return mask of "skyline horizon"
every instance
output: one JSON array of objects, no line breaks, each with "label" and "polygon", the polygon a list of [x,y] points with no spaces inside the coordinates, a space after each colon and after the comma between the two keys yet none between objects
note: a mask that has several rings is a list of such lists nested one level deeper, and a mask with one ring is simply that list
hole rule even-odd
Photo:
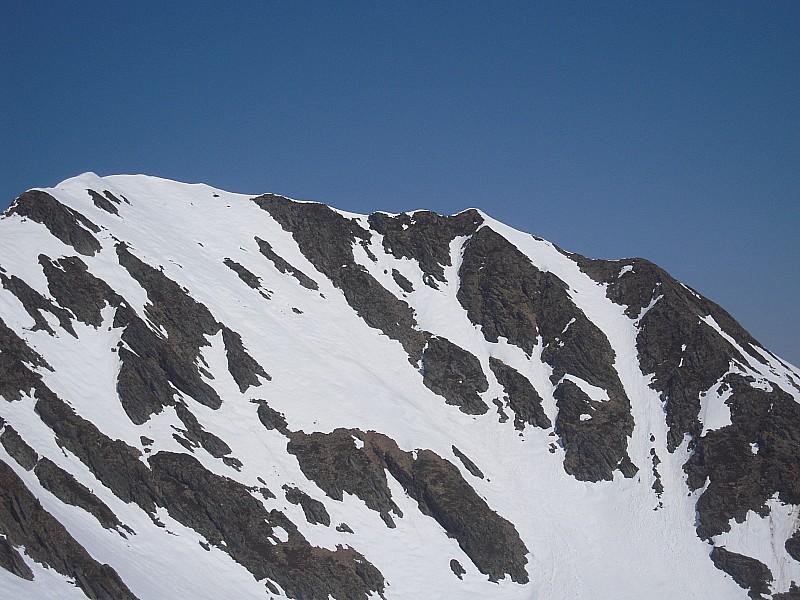
[{"label": "skyline horizon", "polygon": [[245,0],[233,6],[201,6],[187,2],[114,5],[91,0],[79,4],[10,0],[0,8],[0,100],[4,108],[0,136],[0,207],[32,187],[50,187],[85,171],[107,174],[142,173],[184,182],[201,182],[231,192],[273,193],[320,202],[355,213],[425,209],[448,215],[474,205],[504,223],[591,258],[644,257],[723,307],[769,349],[794,365],[800,364],[800,110],[800,10],[788,0],[758,6],[745,2],[708,2],[700,6],[609,3],[511,2],[499,5],[447,2],[431,5],[379,5],[358,1],[339,6],[313,1],[290,5]]}]

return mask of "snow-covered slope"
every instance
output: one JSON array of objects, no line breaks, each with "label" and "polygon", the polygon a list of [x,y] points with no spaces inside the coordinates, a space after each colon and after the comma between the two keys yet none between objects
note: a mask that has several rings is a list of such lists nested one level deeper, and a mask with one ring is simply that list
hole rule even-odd
[{"label": "snow-covered slope", "polygon": [[474,209],[447,218],[431,213],[357,215],[271,195],[252,197],[149,177],[83,174],[52,189],[26,192],[0,220],[0,587],[3,597],[28,598],[511,598],[800,598],[800,532],[800,372],[764,349],[724,311],[645,260],[592,261],[507,226]]}]

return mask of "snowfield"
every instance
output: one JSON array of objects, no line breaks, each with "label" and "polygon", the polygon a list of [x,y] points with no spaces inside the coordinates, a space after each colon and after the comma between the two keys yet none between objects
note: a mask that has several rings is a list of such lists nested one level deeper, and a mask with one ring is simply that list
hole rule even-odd
[{"label": "snowfield", "polygon": [[[115,245],[124,240],[130,253],[182,287],[218,321],[240,335],[243,349],[268,373],[242,392],[230,370],[221,330],[200,349],[201,377],[223,401],[215,410],[174,387],[174,397],[187,405],[203,430],[223,439],[240,465],[220,460],[199,445],[190,452],[208,472],[243,483],[266,509],[281,511],[312,546],[330,549],[353,547],[385,577],[385,599],[537,599],[592,600],[630,598],[745,599],[748,592],[709,560],[712,544],[761,561],[772,573],[771,593],[785,592],[800,579],[800,565],[783,546],[798,528],[798,507],[770,496],[767,516],[751,511],[728,531],[705,541],[696,534],[696,503],[709,485],[690,491],[683,466],[692,452],[689,435],[673,453],[668,450],[665,400],[653,385],[653,373],[642,373],[637,346],[640,318],[660,305],[658,299],[633,318],[607,296],[607,285],[590,277],[567,252],[479,213],[483,224],[509,241],[538,269],[563,281],[572,303],[604,334],[613,351],[613,367],[631,404],[633,427],[626,449],[638,472],[627,478],[617,469],[609,481],[582,481],[564,471],[565,447],[555,426],[560,412],[554,394],[563,381],[570,381],[598,406],[609,402],[609,391],[570,372],[553,381],[542,338],[530,354],[503,337],[492,343],[470,318],[458,297],[462,256],[471,236],[457,236],[449,242],[450,265],[443,265],[444,281],[431,288],[418,261],[386,252],[382,235],[373,231],[368,244],[353,243],[353,259],[378,283],[412,308],[418,329],[446,339],[478,358],[489,387],[478,394],[489,409],[483,414],[466,414],[425,385],[423,366],[412,364],[401,342],[366,324],[342,292],[304,253],[291,233],[246,195],[139,175],[98,176],[87,173],[44,191],[98,226],[99,252],[79,256],[93,276],[106,282],[142,320],[166,339],[171,334],[148,319],[149,292],[119,262]],[[36,400],[28,389],[20,401],[0,400],[0,416],[41,458],[49,458],[108,506],[126,528],[105,528],[87,510],[64,503],[0,444],[0,457],[97,563],[110,565],[138,599],[291,598],[276,581],[259,580],[224,549],[159,508],[155,519],[135,503],[123,501],[77,456],[61,445],[34,408]],[[387,486],[402,515],[391,529],[361,498],[347,492],[337,501],[305,475],[284,434],[261,424],[256,399],[284,415],[289,431],[330,433],[339,428],[383,433],[405,452],[427,449],[453,464],[488,507],[513,525],[526,548],[528,583],[489,579],[434,517],[424,513],[395,476],[386,471]],[[49,389],[108,437],[138,450],[143,465],[158,452],[190,453],[175,433],[187,429],[172,405],[136,426],[126,414],[117,392],[124,328],[115,324],[116,307],[106,304],[98,327],[73,319],[74,337],[51,312],[40,311],[54,334],[40,328],[16,294],[0,286],[0,318],[52,368],[29,364]],[[777,388],[800,403],[800,371],[761,349],[755,357],[709,315],[702,324],[746,357],[697,398],[702,436],[732,426],[728,373],[747,375],[763,393]],[[77,253],[32,218],[9,213],[0,219],[0,274],[20,279],[55,304],[39,259],[42,253],[54,261]],[[501,420],[496,401],[506,394],[489,364],[489,358],[499,359],[525,377],[537,392],[552,427],[515,429],[513,418]],[[0,597],[23,599],[86,597],[74,581],[16,548],[34,574],[30,582],[0,568]],[[325,506],[331,525],[309,523],[302,507],[286,500],[284,486],[295,487]],[[316,290],[305,287],[260,252],[256,238],[268,241],[275,253],[318,284]],[[93,204],[87,188],[123,199],[116,215]],[[235,262],[260,279],[254,289],[224,262]],[[485,475],[477,478],[454,453],[455,446]],[[614,277],[633,277],[639,269],[617,267]],[[400,289],[393,269],[412,284],[413,292]],[[274,544],[285,543],[290,533],[276,527]],[[366,216],[338,213],[370,229]],[[466,570],[460,579],[450,567],[453,558]],[[580,423],[592,422],[593,410],[585,409]],[[354,447],[361,452],[364,442],[354,436]],[[653,487],[657,477],[664,489],[659,495]],[[274,498],[254,491],[266,486]],[[753,457],[765,451],[753,444]],[[353,533],[336,529],[344,523]]]}]

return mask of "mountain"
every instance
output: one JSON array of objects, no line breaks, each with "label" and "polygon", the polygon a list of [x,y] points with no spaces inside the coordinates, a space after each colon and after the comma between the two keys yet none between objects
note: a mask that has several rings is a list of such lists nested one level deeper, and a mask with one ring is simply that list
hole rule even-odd
[{"label": "mountain", "polygon": [[762,347],[724,310],[644,259],[590,260],[470,210],[449,217],[428,212],[358,215],[270,194],[252,197],[149,177],[83,174],[53,188],[25,192],[0,219],[0,588],[7,598],[266,598],[405,599],[800,598],[800,372]]}]

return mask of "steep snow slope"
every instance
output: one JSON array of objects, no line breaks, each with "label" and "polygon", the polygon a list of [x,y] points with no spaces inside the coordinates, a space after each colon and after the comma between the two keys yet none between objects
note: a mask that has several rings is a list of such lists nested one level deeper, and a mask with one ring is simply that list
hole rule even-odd
[{"label": "steep snow slope", "polygon": [[[756,344],[726,313],[644,260],[590,261],[473,211],[446,218],[431,213],[356,215],[269,195],[258,198],[148,177],[83,174],[41,194],[23,195],[0,221],[0,356],[3,478],[10,483],[0,513],[0,588],[17,597],[82,597],[305,598],[690,598],[799,597],[793,582],[800,582],[800,469],[800,373]],[[40,524],[53,529],[25,495],[26,489],[66,530],[36,551],[25,546]],[[66,537],[88,552],[87,563],[74,564]]]}]

